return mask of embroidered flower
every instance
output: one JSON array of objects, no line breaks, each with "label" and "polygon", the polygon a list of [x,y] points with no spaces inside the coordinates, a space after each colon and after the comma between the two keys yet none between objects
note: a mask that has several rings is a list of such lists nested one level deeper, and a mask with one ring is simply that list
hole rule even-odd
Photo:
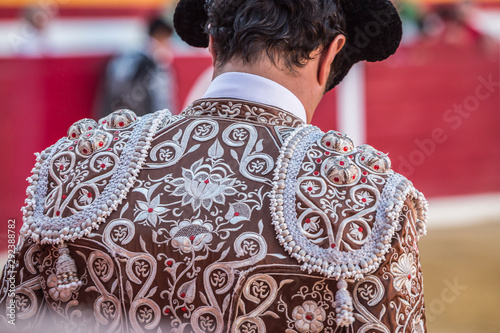
[{"label": "embroidered flower", "polygon": [[311,218],[307,218],[304,222],[303,227],[304,231],[309,232],[317,232],[319,228],[319,222],[320,220],[318,216],[315,216]]},{"label": "embroidered flower", "polygon": [[63,171],[66,169],[69,164],[69,160],[67,157],[63,156],[62,157],[54,162],[54,164],[57,168],[58,170]]},{"label": "embroidered flower", "polygon": [[192,165],[191,169],[183,169],[183,177],[175,179],[170,183],[176,187],[172,195],[182,196],[182,205],[191,205],[194,212],[203,206],[206,210],[210,210],[214,202],[221,205],[225,204],[225,196],[235,195],[237,192],[233,187],[237,178],[230,178],[215,172],[210,172],[212,167],[208,165],[201,165],[202,159]]},{"label": "embroidered flower", "polygon": [[48,293],[53,300],[56,301],[68,302],[71,298],[73,292],[69,289],[64,289],[60,291],[57,288],[57,278],[55,274],[51,274],[48,278],[47,282],[47,286],[49,289]]},{"label": "embroidered flower", "polygon": [[295,326],[298,331],[302,333],[316,333],[321,331],[324,327],[323,323],[326,318],[326,312],[322,307],[318,306],[316,302],[312,301],[305,301],[302,305],[295,307],[292,313],[292,317],[295,321]]},{"label": "embroidered flower", "polygon": [[407,254],[405,253],[400,256],[398,261],[391,264],[390,270],[394,277],[393,284],[396,290],[401,291],[404,287],[411,295],[411,284],[412,280],[416,277],[417,270],[414,259],[412,254]]},{"label": "embroidered flower", "polygon": [[311,181],[307,181],[301,186],[303,190],[309,193],[310,194],[315,194],[315,192],[319,189],[319,185],[318,187],[315,182]]},{"label": "embroidered flower", "polygon": [[237,203],[231,203],[228,212],[225,216],[225,217],[231,224],[235,224],[241,221],[245,220],[249,220],[251,215],[251,210],[249,206],[247,204],[239,202],[235,202]]},{"label": "embroidered flower", "polygon": [[178,226],[171,229],[169,234],[172,238],[172,245],[177,248],[182,252],[187,253],[194,251],[199,251],[212,241],[213,237],[212,232],[214,227],[209,223],[203,223],[202,220],[198,219],[192,222],[188,221],[182,221]]},{"label": "embroidered flower", "polygon": [[364,228],[360,226],[355,223],[352,223],[351,226],[349,233],[351,237],[352,237],[358,241],[361,241],[363,238],[363,234]]},{"label": "embroidered flower", "polygon": [[99,168],[102,170],[106,170],[107,168],[112,166],[113,164],[109,156],[106,156],[102,158],[97,160],[98,169]]},{"label": "embroidered flower", "polygon": [[374,197],[367,191],[362,191],[356,195],[357,198],[360,203],[364,205],[367,205],[374,201]]},{"label": "embroidered flower", "polygon": [[80,194],[78,201],[79,203],[84,205],[85,206],[89,205],[93,201],[93,197],[92,192],[91,192],[86,189],[81,189]]},{"label": "embroidered flower", "polygon": [[159,194],[150,201],[148,196],[146,201],[136,200],[137,208],[140,212],[139,213],[134,220],[134,222],[139,222],[139,223],[156,227],[162,215],[169,211],[165,204],[160,204],[160,198],[161,194]]}]

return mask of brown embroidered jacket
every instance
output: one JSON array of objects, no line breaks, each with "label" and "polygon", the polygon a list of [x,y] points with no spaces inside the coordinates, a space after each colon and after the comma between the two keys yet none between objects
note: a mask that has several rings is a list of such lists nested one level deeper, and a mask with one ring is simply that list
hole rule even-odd
[{"label": "brown embroidered jacket", "polygon": [[0,296],[1,326],[40,332],[49,327],[57,331],[94,332],[425,332],[423,286],[417,239],[425,233],[426,201],[408,180],[390,170],[390,161],[386,155],[368,146],[355,147],[346,135],[333,131],[325,134],[283,110],[241,100],[207,99],[197,101],[177,117],[162,111],[138,119],[129,111],[116,112],[98,122],[86,119],[78,122],[69,129],[68,136],[39,155],[31,178],[23,227],[15,256],[18,266],[5,266]]}]

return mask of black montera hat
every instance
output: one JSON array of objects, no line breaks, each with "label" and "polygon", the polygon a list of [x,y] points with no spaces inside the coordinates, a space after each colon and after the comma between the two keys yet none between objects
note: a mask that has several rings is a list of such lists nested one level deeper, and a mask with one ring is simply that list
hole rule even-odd
[{"label": "black montera hat", "polygon": [[[396,9],[390,0],[339,0],[346,19],[346,33],[347,43],[341,55],[347,69],[355,63],[361,61],[368,61],[372,62],[384,60],[396,52],[402,37],[402,22]],[[174,25],[179,37],[190,45],[196,47],[208,47],[209,37],[205,30],[205,26],[208,19],[205,7],[206,0],[179,0],[174,16]],[[334,85],[338,84],[347,73],[340,73]]]},{"label": "black montera hat", "polygon": [[176,31],[180,38],[191,46],[205,48],[209,46],[209,36],[205,31],[205,27],[208,17],[205,7],[206,0],[180,0],[175,10],[174,17],[174,26]]}]

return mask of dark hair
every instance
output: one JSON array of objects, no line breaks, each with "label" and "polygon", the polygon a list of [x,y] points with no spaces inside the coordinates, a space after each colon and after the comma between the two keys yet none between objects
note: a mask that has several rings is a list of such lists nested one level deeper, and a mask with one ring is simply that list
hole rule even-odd
[{"label": "dark hair", "polygon": [[292,72],[306,63],[311,57],[312,52],[319,48],[327,47],[335,38],[345,30],[345,19],[342,10],[337,1],[332,0],[208,0],[206,7],[208,19],[205,29],[207,33],[213,37],[214,42],[213,46],[217,54],[217,62],[222,65],[236,55],[250,63],[256,61],[265,52],[275,65],[278,59]]},{"label": "dark hair", "polygon": [[162,32],[170,35],[171,34],[173,33],[173,27],[161,18],[155,18],[151,20],[149,24],[148,31],[149,36],[152,36],[159,32]]},{"label": "dark hair", "polygon": [[391,0],[180,0],[174,14],[174,25],[179,36],[191,46],[200,47],[209,47],[209,35],[213,36],[218,63],[223,64],[236,55],[248,62],[253,62],[263,55],[268,57],[276,64],[279,59],[292,73],[298,67],[303,66],[311,57],[312,51],[327,47],[337,35],[342,34],[346,37],[346,43],[334,59],[326,88],[326,92],[339,84],[355,62],[364,61],[374,62],[384,60],[396,52],[402,37],[402,23],[398,13]]}]

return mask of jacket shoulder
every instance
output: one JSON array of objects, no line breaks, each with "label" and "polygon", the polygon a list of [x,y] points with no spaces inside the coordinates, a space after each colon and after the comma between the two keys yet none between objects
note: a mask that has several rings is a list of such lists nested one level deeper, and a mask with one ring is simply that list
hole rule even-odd
[{"label": "jacket shoulder", "polygon": [[367,145],[356,147],[348,136],[338,131],[321,132],[317,127],[305,126],[288,135],[281,149],[276,168],[271,199],[272,215],[277,237],[284,249],[302,265],[302,269],[323,274],[329,277],[349,279],[359,279],[376,271],[391,246],[391,240],[400,224],[399,216],[407,199],[414,200],[417,211],[416,227],[419,236],[424,234],[427,215],[427,203],[423,195],[415,189],[410,181],[391,170],[391,162],[388,155]]},{"label": "jacket shoulder", "polygon": [[82,119],[70,126],[66,137],[61,138],[57,143],[36,155],[37,161],[28,180],[30,184],[27,190],[26,206],[22,209],[24,222],[21,232],[21,237],[30,237],[38,243],[58,244],[65,241],[81,238],[87,235],[102,222],[122,203],[144,164],[152,140],[155,134],[180,118],[164,110],[138,118],[131,110],[119,110],[98,121],[90,119]]}]

